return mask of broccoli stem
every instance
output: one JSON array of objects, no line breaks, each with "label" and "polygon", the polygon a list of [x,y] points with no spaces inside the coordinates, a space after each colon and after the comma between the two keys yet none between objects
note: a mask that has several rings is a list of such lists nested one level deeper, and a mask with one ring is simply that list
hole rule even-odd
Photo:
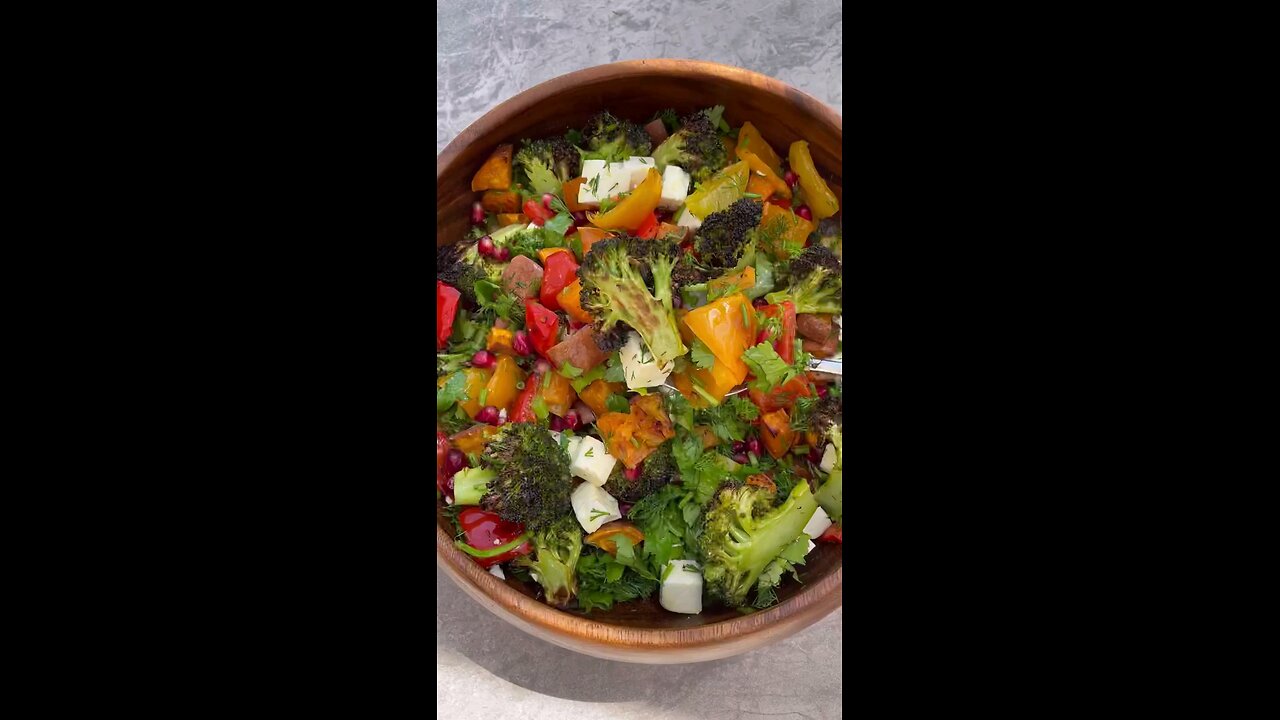
[{"label": "broccoli stem", "polygon": [[488,483],[496,478],[497,474],[493,470],[478,468],[467,468],[456,473],[454,477],[454,505],[479,505],[481,499],[487,491]]}]

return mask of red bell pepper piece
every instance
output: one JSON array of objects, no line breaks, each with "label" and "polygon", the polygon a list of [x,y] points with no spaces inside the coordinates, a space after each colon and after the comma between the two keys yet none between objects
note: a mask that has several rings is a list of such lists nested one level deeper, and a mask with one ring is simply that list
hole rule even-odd
[{"label": "red bell pepper piece", "polygon": [[[794,363],[794,345],[796,333],[796,314],[794,304],[788,300],[779,305],[767,305],[759,309],[760,313],[770,317],[781,317],[781,331],[778,337],[774,342],[774,348],[783,361],[789,364]],[[757,338],[757,342],[763,342],[767,339],[763,329]]]},{"label": "red bell pepper piece", "polygon": [[577,278],[576,274],[579,266],[574,257],[572,252],[556,252],[546,258],[540,294],[541,304],[552,310],[558,311],[562,309],[558,301],[557,296],[563,289],[573,283]]},{"label": "red bell pepper piece", "polygon": [[816,539],[819,542],[838,544],[842,544],[842,527],[840,523],[834,523],[820,536]]},{"label": "red bell pepper piece", "polygon": [[540,227],[544,225],[547,221],[555,217],[555,213],[549,210],[538,201],[532,199],[525,202],[523,206],[524,213],[530,220],[534,224]]},{"label": "red bell pepper piece", "polygon": [[[558,343],[559,317],[552,311],[532,299],[527,299],[525,303],[526,311],[526,326],[533,348],[545,358],[550,348]],[[555,253],[559,255],[565,253]]]},{"label": "red bell pepper piece", "polygon": [[807,397],[815,395],[809,384],[804,377],[797,377],[782,385],[774,388],[766,394],[762,390],[749,389],[748,393],[752,401],[763,412],[769,412],[779,409],[785,409],[789,411],[799,397]]},{"label": "red bell pepper piece", "polygon": [[[459,523],[464,531],[467,544],[478,550],[489,550],[516,540],[525,530],[521,524],[504,520],[496,514],[476,507],[468,507],[460,512],[458,516]],[[532,549],[528,542],[524,542],[515,549],[494,557],[482,558],[472,558],[483,567],[487,568],[530,553]]]},{"label": "red bell pepper piece", "polygon": [[452,332],[454,321],[458,310],[460,299],[460,291],[438,280],[437,284],[436,311],[436,333],[438,350],[444,348]]},{"label": "red bell pepper piece", "polygon": [[542,375],[532,371],[525,379],[525,388],[520,391],[513,405],[509,418],[509,422],[517,423],[524,422],[536,422],[536,415],[533,409],[533,405],[537,391],[541,383]]},{"label": "red bell pepper piece", "polygon": [[660,225],[656,213],[650,213],[649,217],[644,220],[641,224],[634,232],[635,237],[650,239],[656,237]]}]

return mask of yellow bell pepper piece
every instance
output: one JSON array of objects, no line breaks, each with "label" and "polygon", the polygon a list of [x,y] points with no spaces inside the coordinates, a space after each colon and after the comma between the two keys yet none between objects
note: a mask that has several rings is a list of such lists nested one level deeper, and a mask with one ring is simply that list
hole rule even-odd
[{"label": "yellow bell pepper piece", "polygon": [[513,343],[514,339],[514,333],[511,329],[492,327],[487,337],[486,348],[488,351],[500,354],[514,355]]},{"label": "yellow bell pepper piece", "polygon": [[767,164],[777,177],[782,175],[781,164],[781,158],[763,138],[757,128],[749,122],[745,122],[739,131],[737,149],[738,157],[742,157],[742,151],[751,152]]},{"label": "yellow bell pepper piece", "polygon": [[[485,389],[490,377],[491,371],[472,367],[458,371],[466,375],[465,389],[468,399],[459,403],[459,406],[473,419],[482,407],[479,402],[480,395]],[[442,387],[453,375],[448,375],[438,380],[438,387]]]},{"label": "yellow bell pepper piece", "polygon": [[661,195],[662,183],[661,176],[656,169],[650,168],[645,178],[633,192],[606,213],[593,213],[588,216],[589,222],[599,228],[619,228],[629,230],[635,230],[648,219],[658,205]]},{"label": "yellow bell pepper piece", "polygon": [[750,169],[746,161],[740,161],[725,168],[716,173],[686,198],[686,207],[696,218],[705,219],[712,213],[726,209],[743,196],[749,181]]},{"label": "yellow bell pepper piece", "polygon": [[834,194],[819,174],[811,156],[807,142],[797,141],[791,145],[789,153],[790,168],[799,176],[799,183],[816,222],[832,216],[839,211],[839,204]]},{"label": "yellow bell pepper piece", "polygon": [[756,192],[766,197],[771,193],[783,198],[790,199],[792,195],[790,188],[782,178],[778,175],[760,158],[750,151],[744,150],[739,153],[740,157],[748,163],[751,171],[751,180],[748,184],[748,191],[750,191],[751,185],[759,179],[764,181],[765,186],[770,187],[770,192]]},{"label": "yellow bell pepper piece", "polygon": [[503,355],[499,358],[486,387],[487,392],[484,404],[494,406],[500,409],[509,409],[510,404],[518,394],[517,384],[523,381],[524,375],[511,356]]},{"label": "yellow bell pepper piece", "polygon": [[815,225],[795,214],[791,210],[780,207],[771,203],[765,203],[763,210],[761,222],[756,231],[756,240],[758,248],[777,258],[786,259],[803,251],[805,242],[814,229]]}]

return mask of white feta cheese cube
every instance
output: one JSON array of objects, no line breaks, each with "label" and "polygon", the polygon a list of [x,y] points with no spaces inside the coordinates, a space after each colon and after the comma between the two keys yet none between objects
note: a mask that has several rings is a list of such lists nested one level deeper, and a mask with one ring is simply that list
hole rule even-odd
[{"label": "white feta cheese cube", "polygon": [[607,161],[596,159],[584,161],[582,165],[582,175],[588,182],[600,172],[605,169],[608,165]]},{"label": "white feta cheese cube", "polygon": [[807,546],[806,555],[813,551],[816,547],[815,543],[810,539]]},{"label": "white feta cheese cube", "polygon": [[663,172],[662,183],[662,189],[659,206],[673,211],[685,202],[688,192],[690,177],[682,168],[672,165],[667,165]]},{"label": "white feta cheese cube", "polygon": [[590,483],[585,482],[577,486],[571,495],[571,502],[575,515],[583,528],[588,533],[596,532],[603,524],[622,518],[617,500],[602,489]]},{"label": "white feta cheese cube", "polygon": [[624,163],[624,169],[630,174],[631,190],[636,187],[646,178],[649,168],[656,168],[655,160],[651,157],[633,157],[628,158]]},{"label": "white feta cheese cube", "polygon": [[811,538],[816,538],[823,534],[833,523],[827,514],[820,506],[805,526],[802,532]]},{"label": "white feta cheese cube", "polygon": [[702,221],[696,217],[686,208],[681,213],[677,221],[677,226],[689,228],[695,231],[701,226]]},{"label": "white feta cheese cube", "polygon": [[821,458],[819,466],[823,473],[830,474],[834,468],[837,456],[834,444],[828,443]]},{"label": "white feta cheese cube", "polygon": [[502,570],[500,565],[495,565],[489,568],[489,573],[501,580],[505,580],[505,576]]},{"label": "white feta cheese cube", "polygon": [[640,336],[634,332],[630,332],[626,344],[619,350],[619,357],[628,388],[634,390],[641,388],[656,387],[663,385],[674,368],[674,362],[660,368],[643,345]]},{"label": "white feta cheese cube", "polygon": [[530,230],[535,229],[539,227],[536,223],[531,223],[525,228]]},{"label": "white feta cheese cube", "polygon": [[603,487],[614,467],[617,459],[607,453],[605,446],[599,439],[588,436],[572,438],[579,441],[572,456],[571,469],[572,474],[597,487]]},{"label": "white feta cheese cube", "polygon": [[629,172],[624,168],[623,163],[610,163],[608,167],[598,175],[599,180],[598,186],[594,192],[595,196],[600,199],[615,197],[631,189]]},{"label": "white feta cheese cube", "polygon": [[660,605],[668,611],[687,614],[699,614],[702,609],[703,578],[699,566],[693,560],[671,560],[662,580],[660,592]]},{"label": "white feta cheese cube", "polygon": [[608,164],[602,160],[588,160],[583,163],[582,177],[586,180],[579,186],[578,197],[578,203],[595,207],[599,205],[599,198],[591,189],[598,186],[598,182],[606,179],[598,177],[607,170]]}]

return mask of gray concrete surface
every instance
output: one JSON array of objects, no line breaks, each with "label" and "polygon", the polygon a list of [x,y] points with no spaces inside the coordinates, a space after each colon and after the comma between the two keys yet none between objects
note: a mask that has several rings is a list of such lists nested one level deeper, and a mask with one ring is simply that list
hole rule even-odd
[{"label": "gray concrete surface", "polygon": [[[480,115],[507,98],[538,83],[573,70],[619,60],[664,57],[708,60],[744,67],[785,81],[842,110],[842,10],[838,1],[750,0],[699,2],[688,0],[631,0],[626,3],[589,4],[501,0],[445,1],[437,3],[437,152]],[[528,636],[477,606],[437,569],[437,714],[450,718],[492,717],[525,720],[670,719],[713,720],[768,718],[823,720],[842,717],[842,610],[776,645],[714,663],[657,667],[611,662],[578,655]]]}]

